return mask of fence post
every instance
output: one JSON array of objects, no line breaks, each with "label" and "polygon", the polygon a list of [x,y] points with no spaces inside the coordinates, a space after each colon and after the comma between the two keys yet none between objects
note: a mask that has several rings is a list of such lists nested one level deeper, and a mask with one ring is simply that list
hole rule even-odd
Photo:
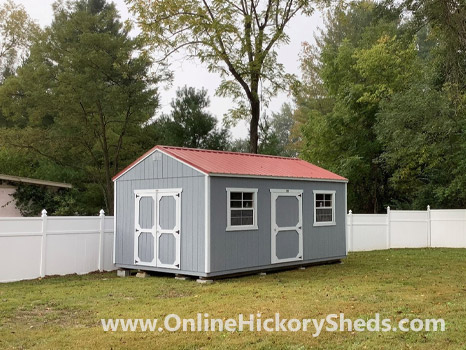
[{"label": "fence post", "polygon": [[104,237],[105,213],[103,209],[101,209],[99,213],[100,222],[99,223],[99,255],[98,268],[101,273],[104,270],[103,267],[103,259]]},{"label": "fence post", "polygon": [[41,213],[42,224],[41,233],[42,233],[41,240],[41,250],[40,273],[40,277],[45,277],[46,271],[46,256],[47,234],[47,212],[44,208]]},{"label": "fence post", "polygon": [[430,205],[427,205],[427,247],[431,248],[430,247],[432,246],[431,239],[431,216]]},{"label": "fence post", "polygon": [[353,223],[352,210],[349,210],[348,215],[348,225],[347,229],[348,233],[348,243],[347,254],[349,251],[353,251]]},{"label": "fence post", "polygon": [[391,226],[390,222],[391,218],[390,211],[390,206],[387,206],[387,249],[390,249],[391,247]]}]

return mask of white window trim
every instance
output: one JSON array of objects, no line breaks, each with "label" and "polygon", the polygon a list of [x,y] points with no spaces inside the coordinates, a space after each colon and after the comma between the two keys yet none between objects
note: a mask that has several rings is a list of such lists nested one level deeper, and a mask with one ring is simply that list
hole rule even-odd
[{"label": "white window trim", "polygon": [[[227,224],[226,231],[243,231],[258,230],[257,219],[257,196],[258,188],[226,188],[227,194]],[[253,225],[231,226],[231,210],[230,206],[231,204],[230,193],[233,192],[253,192]]]},{"label": "white window trim", "polygon": [[[313,226],[332,226],[336,225],[335,216],[335,205],[336,191],[316,190],[313,191],[314,195],[314,200],[313,204],[314,210],[314,222]],[[332,221],[324,222],[317,222],[316,219],[316,209],[317,211],[316,202],[316,195],[318,194],[332,194]]]}]

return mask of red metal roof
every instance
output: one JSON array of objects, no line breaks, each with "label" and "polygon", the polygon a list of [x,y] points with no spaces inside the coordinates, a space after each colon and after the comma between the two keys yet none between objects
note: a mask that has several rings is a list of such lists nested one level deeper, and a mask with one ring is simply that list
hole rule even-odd
[{"label": "red metal roof", "polygon": [[295,158],[289,158],[265,155],[208,150],[166,146],[156,146],[113,177],[113,180],[115,180],[155,151],[159,150],[209,175],[241,175],[245,176],[294,178],[328,180],[347,181],[347,179],[303,160]]}]

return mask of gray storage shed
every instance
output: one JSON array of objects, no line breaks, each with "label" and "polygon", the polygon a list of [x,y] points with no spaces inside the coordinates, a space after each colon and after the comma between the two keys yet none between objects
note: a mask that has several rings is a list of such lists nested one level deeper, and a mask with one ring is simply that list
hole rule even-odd
[{"label": "gray storage shed", "polygon": [[118,268],[146,270],[204,277],[211,277],[338,260],[346,257],[346,191],[347,179],[300,159],[251,154],[162,146],[156,146],[138,159],[114,177],[115,197],[115,227],[114,262]]}]

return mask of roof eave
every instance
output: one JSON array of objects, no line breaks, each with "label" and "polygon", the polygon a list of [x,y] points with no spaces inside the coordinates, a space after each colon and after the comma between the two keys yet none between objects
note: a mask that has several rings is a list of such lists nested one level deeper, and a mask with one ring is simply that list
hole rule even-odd
[{"label": "roof eave", "polygon": [[28,178],[24,177],[8,175],[5,175],[1,174],[0,176],[0,180],[2,180],[12,182],[16,182],[32,184],[42,186],[52,187],[63,188],[72,188],[72,185],[67,183],[63,183],[45,180]]}]

